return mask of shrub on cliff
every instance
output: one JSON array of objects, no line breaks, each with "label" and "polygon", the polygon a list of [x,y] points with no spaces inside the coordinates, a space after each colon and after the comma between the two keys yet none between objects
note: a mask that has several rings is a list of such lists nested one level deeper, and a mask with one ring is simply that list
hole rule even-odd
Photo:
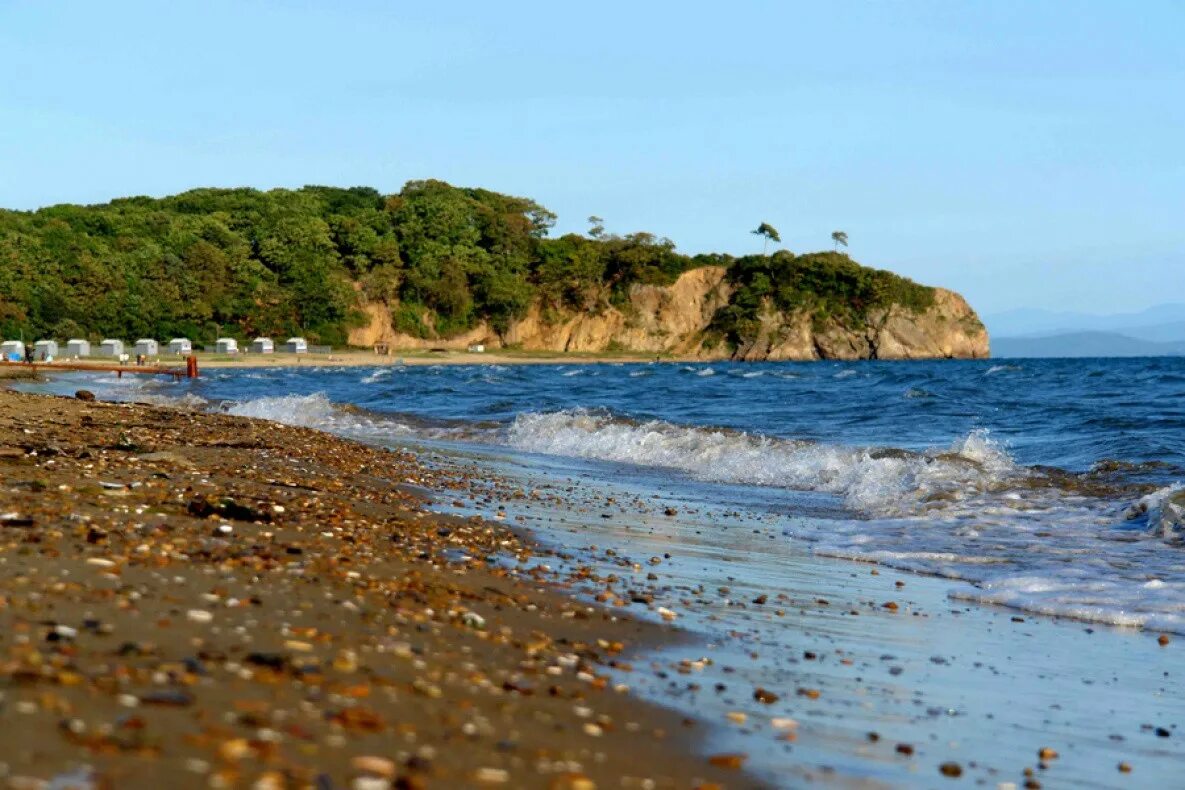
[{"label": "shrub on cliff", "polygon": [[832,320],[850,328],[857,328],[865,324],[871,312],[895,304],[915,312],[923,311],[933,303],[934,290],[888,271],[861,266],[843,254],[835,252],[818,252],[798,256],[783,250],[768,256],[747,256],[731,262],[726,276],[734,289],[729,304],[717,312],[711,328],[721,333],[735,346],[757,334],[761,312],[770,309],[788,315],[795,312],[807,312],[817,323]]}]

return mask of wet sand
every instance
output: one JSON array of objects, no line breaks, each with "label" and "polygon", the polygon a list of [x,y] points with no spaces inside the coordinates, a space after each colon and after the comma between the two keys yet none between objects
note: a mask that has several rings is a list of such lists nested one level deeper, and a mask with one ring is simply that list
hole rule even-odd
[{"label": "wet sand", "polygon": [[[634,481],[624,468],[611,485],[604,474],[573,459],[513,456],[487,450],[465,459],[441,457],[439,470],[477,481],[470,470],[481,468],[485,487],[469,491],[460,512],[484,514],[523,524],[561,548],[565,561],[555,563],[555,583],[633,616],[668,622],[696,636],[695,641],[645,652],[631,683],[637,690],[700,719],[711,732],[710,749],[749,755],[749,772],[782,786],[797,787],[809,782],[842,787],[932,787],[954,782],[986,787],[1175,787],[1185,756],[1185,701],[1179,693],[1179,637],[966,603],[976,590],[966,583],[813,555],[808,545],[787,537],[779,493],[719,485],[705,501],[697,484],[666,484],[658,497],[654,481]],[[710,504],[735,497],[736,509]]]},{"label": "wet sand", "polygon": [[0,772],[12,787],[233,787],[621,787],[756,786],[735,756],[696,756],[698,731],[679,715],[639,701],[626,688],[636,650],[678,644],[671,630],[568,597],[557,590],[528,538],[493,522],[430,515],[417,490],[445,498],[466,481],[434,475],[405,452],[368,447],[317,432],[242,418],[0,391]]}]

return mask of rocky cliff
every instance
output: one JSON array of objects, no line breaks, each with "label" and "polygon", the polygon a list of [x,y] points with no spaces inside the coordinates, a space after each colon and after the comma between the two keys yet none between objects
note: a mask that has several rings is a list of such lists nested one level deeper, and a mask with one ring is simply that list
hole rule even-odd
[{"label": "rocky cliff", "polygon": [[670,286],[637,285],[630,288],[628,302],[621,307],[607,306],[595,312],[545,312],[537,302],[500,337],[483,322],[465,333],[447,338],[420,338],[395,331],[387,305],[373,303],[363,306],[369,322],[350,333],[350,344],[364,346],[386,341],[393,349],[464,348],[480,342],[489,350],[510,346],[528,350],[560,352],[600,352],[612,350],[672,354],[691,358],[757,360],[978,358],[989,357],[989,336],[973,310],[960,295],[944,289],[934,288],[932,304],[919,312],[897,305],[870,310],[859,325],[810,314],[802,310],[783,312],[766,305],[760,314],[758,331],[734,345],[711,327],[718,311],[729,303],[731,288],[724,267],[706,266],[686,271]]}]

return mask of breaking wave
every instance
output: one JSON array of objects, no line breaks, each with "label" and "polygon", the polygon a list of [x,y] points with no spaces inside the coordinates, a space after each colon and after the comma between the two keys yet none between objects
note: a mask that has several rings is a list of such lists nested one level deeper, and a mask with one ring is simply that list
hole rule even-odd
[{"label": "breaking wave", "polygon": [[586,410],[520,414],[508,428],[507,441],[514,447],[528,451],[674,469],[701,480],[824,492],[840,497],[847,507],[873,516],[912,512],[935,500],[960,499],[992,487],[1004,479],[1024,473],[985,431],[975,431],[946,448],[917,453],[894,449],[862,448],[776,438],[755,434],[678,425],[663,421],[633,422]]},{"label": "breaking wave", "polygon": [[335,407],[322,392],[308,396],[294,395],[266,397],[230,404],[225,407],[225,411],[232,415],[264,419],[289,425],[327,429],[332,430],[340,419],[341,411]]}]

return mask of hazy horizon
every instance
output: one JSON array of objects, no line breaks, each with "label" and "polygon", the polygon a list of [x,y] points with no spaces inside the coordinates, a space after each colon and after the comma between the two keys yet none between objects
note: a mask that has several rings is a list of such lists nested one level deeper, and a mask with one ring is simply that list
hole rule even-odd
[{"label": "hazy horizon", "polygon": [[456,4],[411,10],[368,1],[342,9],[285,3],[214,3],[191,8],[115,3],[9,4],[0,9],[0,66],[17,78],[0,85],[0,142],[11,155],[0,183],[0,206],[17,209],[174,193],[197,187],[371,186],[394,193],[409,179],[432,178],[531,197],[560,215],[555,232],[584,231],[588,214],[602,215],[610,232],[648,231],[673,239],[682,251],[746,253],[761,249],[749,230],[767,220],[795,252],[829,248],[831,230],[848,231],[854,259],[961,292],[984,315],[1027,306],[1100,313],[1132,312],[1163,301],[1184,284],[1185,230],[1178,219],[1185,200],[1179,142],[1185,129],[1185,109],[1170,99],[1185,87],[1176,33],[1185,27],[1185,8],[1152,2],[1132,11],[1103,3],[957,6],[935,1],[905,5],[739,3],[726,10],[707,3],[605,4],[596,10]]}]

